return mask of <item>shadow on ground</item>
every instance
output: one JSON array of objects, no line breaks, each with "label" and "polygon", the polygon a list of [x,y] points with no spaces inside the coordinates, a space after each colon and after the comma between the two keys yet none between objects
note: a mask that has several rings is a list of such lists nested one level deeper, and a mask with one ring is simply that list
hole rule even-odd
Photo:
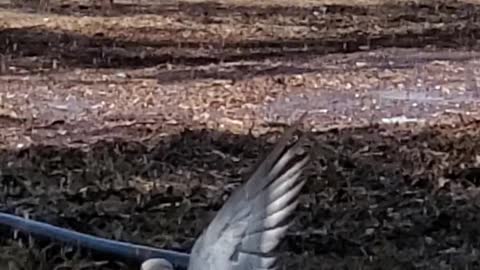
[{"label": "shadow on ground", "polygon": [[[305,175],[309,180],[298,211],[298,217],[282,248],[288,250],[288,266],[309,269],[413,269],[421,265],[425,269],[437,269],[446,264],[452,269],[478,268],[480,240],[478,187],[480,182],[478,158],[480,154],[479,122],[460,127],[434,127],[412,131],[379,127],[337,130],[308,134],[307,146],[317,144],[314,150],[315,156]],[[3,150],[0,154],[0,188],[1,211],[21,213],[27,211],[32,218],[105,237],[188,251],[196,237],[223,203],[223,199],[248,173],[261,156],[271,148],[274,134],[270,133],[258,138],[208,130],[187,131],[157,140],[141,142],[126,141],[121,139],[102,141],[81,149],[68,147],[36,145],[20,151]],[[51,269],[64,262],[81,261],[85,263],[93,263],[86,255],[73,258],[72,252],[67,250],[63,258],[58,256],[58,248],[40,249],[45,243],[35,244],[27,254],[17,241],[11,241],[11,234],[2,229],[0,250],[5,254],[14,252],[28,269]],[[92,266],[86,269],[124,269],[119,265]]]},{"label": "shadow on ground", "polygon": [[[174,16],[184,16],[194,18],[200,23],[217,23],[216,18],[246,17],[252,19],[256,17],[264,18],[269,17],[273,14],[284,17],[301,17],[305,19],[311,19],[317,16],[314,12],[319,12],[325,15],[349,15],[360,16],[373,15],[378,12],[382,14],[386,11],[397,18],[422,22],[422,16],[437,16],[443,13],[448,13],[460,16],[473,16],[476,20],[478,5],[461,1],[441,0],[428,2],[424,0],[422,3],[386,1],[388,3],[377,5],[359,5],[354,2],[350,5],[334,4],[319,4],[315,6],[294,6],[270,5],[266,6],[244,5],[233,3],[221,3],[213,1],[204,1],[199,3],[184,1],[169,1],[158,4],[154,2],[142,1],[127,3],[114,3],[114,8],[105,13],[98,4],[60,3],[52,2],[48,13],[61,15],[114,16],[151,15]],[[3,5],[2,8],[8,8],[12,5]],[[421,16],[413,16],[414,12]]]},{"label": "shadow on ground", "polygon": [[[306,26],[317,29],[303,35],[295,34],[290,38],[259,40],[236,37],[231,40],[194,40],[182,38],[179,29],[157,29],[153,28],[135,29],[124,28],[115,30],[118,35],[123,32],[132,41],[110,38],[106,29],[98,29],[93,36],[87,36],[72,32],[58,32],[41,26],[26,28],[4,29],[0,31],[0,50],[5,52],[11,63],[28,69],[35,73],[48,71],[53,67],[66,69],[77,68],[116,68],[120,69],[157,67],[160,71],[158,75],[160,82],[178,82],[195,78],[238,79],[261,75],[298,74],[314,71],[314,67],[297,63],[306,63],[314,57],[338,53],[342,54],[382,48],[422,48],[430,46],[436,48],[466,48],[477,49],[476,38],[480,33],[476,24],[478,7],[474,5],[455,3],[440,5],[436,10],[434,6],[392,6],[370,7],[329,6],[325,15],[315,15],[310,8],[288,8],[274,7],[275,13],[267,13],[267,9],[244,7],[236,9],[232,7],[225,7],[210,3],[201,4],[179,3],[182,14],[172,13],[172,19],[182,20],[182,15],[191,20],[198,20],[199,14],[208,13],[204,17],[213,19],[218,17],[229,16],[240,23],[252,25],[252,32],[257,20],[267,21],[287,27],[296,26]],[[262,62],[266,60],[280,64],[266,66],[262,66]],[[171,64],[181,66],[176,70],[169,70],[166,66]],[[238,63],[255,61],[256,65],[243,65]],[[198,21],[204,25],[210,22]],[[232,68],[231,63],[239,64]],[[225,18],[216,23],[225,22]]]}]

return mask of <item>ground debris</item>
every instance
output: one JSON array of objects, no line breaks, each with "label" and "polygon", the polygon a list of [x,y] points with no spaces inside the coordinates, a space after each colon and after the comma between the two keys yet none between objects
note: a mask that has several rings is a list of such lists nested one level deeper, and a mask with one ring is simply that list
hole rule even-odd
[{"label": "ground debris", "polygon": [[[305,175],[309,180],[301,199],[297,218],[284,244],[287,269],[479,269],[480,227],[480,132],[476,73],[480,66],[474,33],[479,29],[470,15],[478,12],[478,5],[455,1],[431,1],[385,4],[367,0],[371,5],[339,4],[285,3],[269,7],[262,3],[207,3],[181,2],[130,4],[116,2],[108,17],[79,3],[50,3],[50,13],[33,13],[25,9],[10,10],[0,5],[0,210],[103,237],[188,251],[198,235],[222,204],[229,193],[237,187],[278,138],[279,132],[305,110],[312,112],[306,121],[307,143],[316,154]],[[12,269],[131,269],[130,265],[91,252],[31,238],[0,227],[0,264]]]}]

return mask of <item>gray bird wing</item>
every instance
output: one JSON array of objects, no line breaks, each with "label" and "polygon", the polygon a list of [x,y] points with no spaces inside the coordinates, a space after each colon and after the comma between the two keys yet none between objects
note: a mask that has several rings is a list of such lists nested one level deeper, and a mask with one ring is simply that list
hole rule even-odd
[{"label": "gray bird wing", "polygon": [[305,181],[299,177],[309,159],[309,155],[302,148],[299,141],[288,147],[288,141],[305,115],[295,124],[287,130],[273,150],[261,164],[246,183],[234,192],[217,214],[208,227],[195,242],[190,259],[189,270],[214,270],[218,269],[227,270],[259,270],[276,269],[276,256],[271,254],[281,241],[290,225],[290,218],[298,203],[298,198]]}]

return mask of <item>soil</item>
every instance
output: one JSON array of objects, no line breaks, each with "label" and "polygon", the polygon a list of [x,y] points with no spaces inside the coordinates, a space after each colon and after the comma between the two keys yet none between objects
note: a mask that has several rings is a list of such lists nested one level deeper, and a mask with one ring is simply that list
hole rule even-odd
[{"label": "soil", "polygon": [[[0,4],[0,210],[99,236],[188,252],[199,234],[232,191],[272,147],[284,127],[308,109],[309,115],[302,130],[315,157],[303,177],[309,178],[293,225],[280,249],[287,269],[480,269],[480,93],[477,80],[479,69],[480,6],[474,1],[297,1],[292,1],[154,2],[116,2],[107,11],[94,3],[51,1],[47,11],[38,10],[34,5]],[[0,269],[138,269],[138,265],[129,265],[117,258],[109,258],[88,251],[18,235],[7,228],[0,227]]]}]

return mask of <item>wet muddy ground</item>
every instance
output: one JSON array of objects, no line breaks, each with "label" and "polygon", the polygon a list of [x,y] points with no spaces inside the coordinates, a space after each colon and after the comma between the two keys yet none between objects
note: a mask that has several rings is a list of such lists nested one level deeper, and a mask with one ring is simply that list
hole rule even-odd
[{"label": "wet muddy ground", "polygon": [[[281,247],[288,269],[480,269],[480,123],[478,119],[480,96],[477,79],[480,67],[478,37],[480,4],[448,1],[391,2],[381,5],[366,1],[347,3],[298,2],[295,6],[237,2],[207,3],[170,1],[162,4],[141,1],[133,3],[119,2],[108,12],[84,3],[51,3],[50,12],[39,12],[31,6],[19,7],[0,3],[0,210],[105,237],[187,251],[231,190],[247,177],[254,164],[267,153],[284,127],[307,109],[311,113],[303,128],[315,157],[305,176],[309,178],[294,226]],[[0,227],[0,269],[125,269],[139,266],[49,242],[29,239]]]}]

